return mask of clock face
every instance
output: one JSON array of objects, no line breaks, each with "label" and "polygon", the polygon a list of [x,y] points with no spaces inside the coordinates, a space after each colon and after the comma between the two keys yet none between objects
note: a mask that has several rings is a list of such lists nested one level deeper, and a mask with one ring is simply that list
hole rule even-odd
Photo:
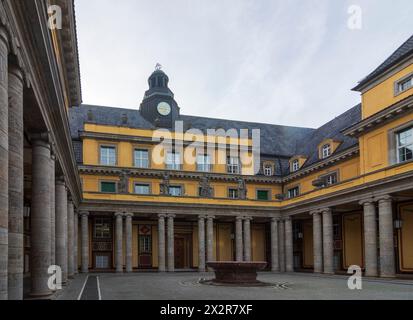
[{"label": "clock face", "polygon": [[160,115],[167,116],[171,113],[171,106],[166,102],[160,102],[157,107],[157,111],[158,111]]}]

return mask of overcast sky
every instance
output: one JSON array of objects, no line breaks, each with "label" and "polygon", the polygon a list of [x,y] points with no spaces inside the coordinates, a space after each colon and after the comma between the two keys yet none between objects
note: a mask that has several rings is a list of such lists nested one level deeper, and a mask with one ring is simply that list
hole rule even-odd
[{"label": "overcast sky", "polygon": [[[413,0],[180,0],[75,0],[76,9],[83,96],[83,103],[138,109],[148,85],[147,79],[159,61],[170,78],[170,86],[183,114],[297,126],[318,127],[360,102],[359,94],[350,90],[413,34]],[[348,10],[351,5],[358,5],[362,11],[362,28],[354,30],[348,27],[349,14]]]}]

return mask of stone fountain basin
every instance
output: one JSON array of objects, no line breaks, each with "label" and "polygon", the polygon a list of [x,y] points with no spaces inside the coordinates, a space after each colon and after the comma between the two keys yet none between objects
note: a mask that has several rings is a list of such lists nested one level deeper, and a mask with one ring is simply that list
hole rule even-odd
[{"label": "stone fountain basin", "polygon": [[215,271],[215,278],[211,281],[215,283],[230,284],[237,284],[241,285],[250,284],[256,284],[260,283],[257,279],[257,272],[264,269],[268,262],[207,262],[207,266],[211,268]]}]

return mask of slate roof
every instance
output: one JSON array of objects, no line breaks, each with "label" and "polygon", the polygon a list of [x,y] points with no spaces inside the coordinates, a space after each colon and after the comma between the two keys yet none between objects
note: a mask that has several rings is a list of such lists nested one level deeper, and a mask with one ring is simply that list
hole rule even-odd
[{"label": "slate roof", "polygon": [[[238,129],[249,129],[250,133],[253,129],[261,129],[261,154],[265,155],[269,155],[277,158],[276,171],[284,175],[289,173],[289,158],[295,155],[306,155],[308,159],[304,166],[308,166],[318,161],[318,153],[317,146],[325,139],[329,138],[344,141],[335,152],[340,152],[345,150],[358,144],[358,140],[343,135],[341,131],[361,120],[361,105],[357,105],[328,123],[317,129],[295,127],[238,121],[181,115],[180,118],[184,123],[184,128],[195,128],[205,131],[208,129],[221,129],[228,130],[232,128]],[[79,132],[83,130],[83,126],[85,122],[116,126],[123,126],[132,128],[155,129],[153,125],[141,116],[138,110],[89,105],[82,105],[80,106],[71,108],[69,112],[69,120],[72,137],[78,162],[82,160],[81,142],[79,140]]]},{"label": "slate roof", "polygon": [[399,62],[409,55],[413,53],[413,35],[404,43],[389,57],[380,65],[372,72],[366,77],[359,82],[359,84],[352,90],[358,90],[362,86],[397,63]]},{"label": "slate roof", "polygon": [[361,104],[359,104],[314,131],[310,136],[302,141],[301,145],[298,146],[297,155],[305,155],[308,157],[303,167],[307,167],[319,161],[318,146],[323,140],[328,139],[338,140],[342,142],[336,150],[335,153],[339,153],[352,147],[358,145],[358,139],[353,138],[343,135],[341,131],[360,121],[361,121]]}]

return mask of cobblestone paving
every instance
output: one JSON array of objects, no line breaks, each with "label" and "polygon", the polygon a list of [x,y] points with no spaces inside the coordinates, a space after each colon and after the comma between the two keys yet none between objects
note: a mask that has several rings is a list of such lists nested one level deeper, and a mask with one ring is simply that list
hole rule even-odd
[{"label": "cobblestone paving", "polygon": [[[265,287],[229,287],[206,285],[198,282],[202,279],[213,279],[213,273],[199,273],[189,272],[168,274],[147,273],[119,274],[94,274],[98,279],[100,293],[102,300],[150,300],[154,299],[165,300],[252,300],[256,299],[267,300],[308,300],[312,299],[321,300],[358,300],[404,299],[413,300],[413,280],[363,278],[363,290],[349,290],[347,284],[348,276],[329,276],[297,273],[291,274],[263,273],[259,274],[259,280],[274,285]],[[58,295],[57,299],[78,299],[83,288],[87,277],[83,275],[79,275]],[[98,297],[99,293],[90,296]],[[88,290],[97,290],[92,288]]]}]

